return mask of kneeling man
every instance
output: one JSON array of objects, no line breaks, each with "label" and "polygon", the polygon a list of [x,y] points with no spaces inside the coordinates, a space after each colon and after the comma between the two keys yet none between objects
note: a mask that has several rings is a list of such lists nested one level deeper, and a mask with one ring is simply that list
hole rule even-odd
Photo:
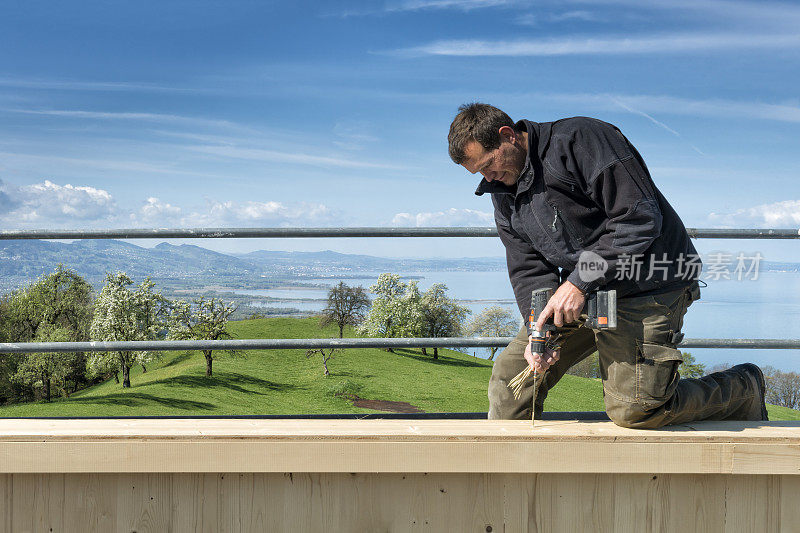
[{"label": "kneeling man", "polygon": [[[484,175],[475,194],[491,193],[498,235],[505,246],[509,276],[521,314],[527,321],[533,290],[548,287],[555,290],[537,324],[552,318],[560,338],[560,350],[532,355],[525,323],[514,341],[496,359],[489,385],[490,419],[530,419],[533,389],[530,385],[517,400],[506,384],[528,365],[545,375],[536,395],[535,416],[540,417],[547,394],[569,368],[597,350],[607,413],[616,424],[627,427],[650,428],[705,419],[726,420],[767,420],[763,374],[757,366],[748,363],[698,379],[679,379],[681,353],[678,349],[685,310],[701,296],[698,281],[702,264],[681,220],[654,183],[640,154],[614,125],[580,116],[551,122],[514,121],[503,111],[487,104],[475,103],[461,106],[449,129],[449,157],[472,173]],[[583,326],[586,294],[599,289],[617,290],[617,329],[596,331]],[[578,268],[581,264],[592,265],[593,269]]]}]

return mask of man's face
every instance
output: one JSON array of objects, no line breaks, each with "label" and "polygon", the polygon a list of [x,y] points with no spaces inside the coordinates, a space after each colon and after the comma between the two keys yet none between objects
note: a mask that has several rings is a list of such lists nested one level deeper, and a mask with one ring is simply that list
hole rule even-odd
[{"label": "man's face", "polygon": [[477,141],[472,141],[467,144],[465,150],[466,160],[461,164],[472,174],[480,172],[487,182],[497,181],[509,186],[515,185],[525,164],[527,153],[521,146],[519,134],[508,139],[508,135],[503,135],[503,140],[498,148],[487,152]]}]

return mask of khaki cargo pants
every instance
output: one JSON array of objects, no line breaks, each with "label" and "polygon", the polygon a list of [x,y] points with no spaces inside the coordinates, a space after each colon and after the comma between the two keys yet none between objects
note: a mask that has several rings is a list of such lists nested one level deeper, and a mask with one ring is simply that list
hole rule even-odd
[{"label": "khaki cargo pants", "polygon": [[[616,424],[627,427],[649,428],[704,419],[724,419],[742,405],[743,396],[749,392],[740,378],[719,373],[697,379],[680,379],[678,371],[682,356],[675,343],[680,341],[684,315],[692,302],[701,296],[697,283],[687,288],[656,295],[618,299],[618,327],[614,330],[593,330],[579,325],[582,321],[558,329],[563,336],[559,361],[549,368],[538,388],[535,408],[537,419],[541,415],[548,392],[571,366],[598,350],[606,413]],[[530,419],[533,387],[528,385],[519,400],[515,400],[507,383],[528,365],[523,356],[528,340],[525,327],[495,361],[489,385],[490,419]]]}]

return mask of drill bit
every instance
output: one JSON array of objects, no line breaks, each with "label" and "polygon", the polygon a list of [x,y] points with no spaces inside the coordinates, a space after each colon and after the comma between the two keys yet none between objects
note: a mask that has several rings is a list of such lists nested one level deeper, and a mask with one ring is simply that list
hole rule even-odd
[{"label": "drill bit", "polygon": [[[539,375],[537,371],[533,370],[529,364],[522,371],[509,381],[508,387],[512,389],[515,399],[520,399],[525,383],[532,373],[533,375],[532,422],[535,426],[535,405],[539,383],[543,378],[545,373]],[[561,347],[560,342],[562,335],[559,333],[550,337],[546,343],[546,348],[552,351],[558,351]]]}]

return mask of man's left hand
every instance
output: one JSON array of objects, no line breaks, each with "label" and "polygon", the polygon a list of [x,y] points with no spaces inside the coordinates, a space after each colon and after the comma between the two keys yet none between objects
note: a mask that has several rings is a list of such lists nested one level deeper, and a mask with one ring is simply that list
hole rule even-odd
[{"label": "man's left hand", "polygon": [[581,290],[569,281],[565,281],[555,292],[538,318],[536,324],[536,329],[541,331],[548,318],[552,315],[555,326],[559,327],[577,320],[582,312],[585,302],[585,295]]}]

